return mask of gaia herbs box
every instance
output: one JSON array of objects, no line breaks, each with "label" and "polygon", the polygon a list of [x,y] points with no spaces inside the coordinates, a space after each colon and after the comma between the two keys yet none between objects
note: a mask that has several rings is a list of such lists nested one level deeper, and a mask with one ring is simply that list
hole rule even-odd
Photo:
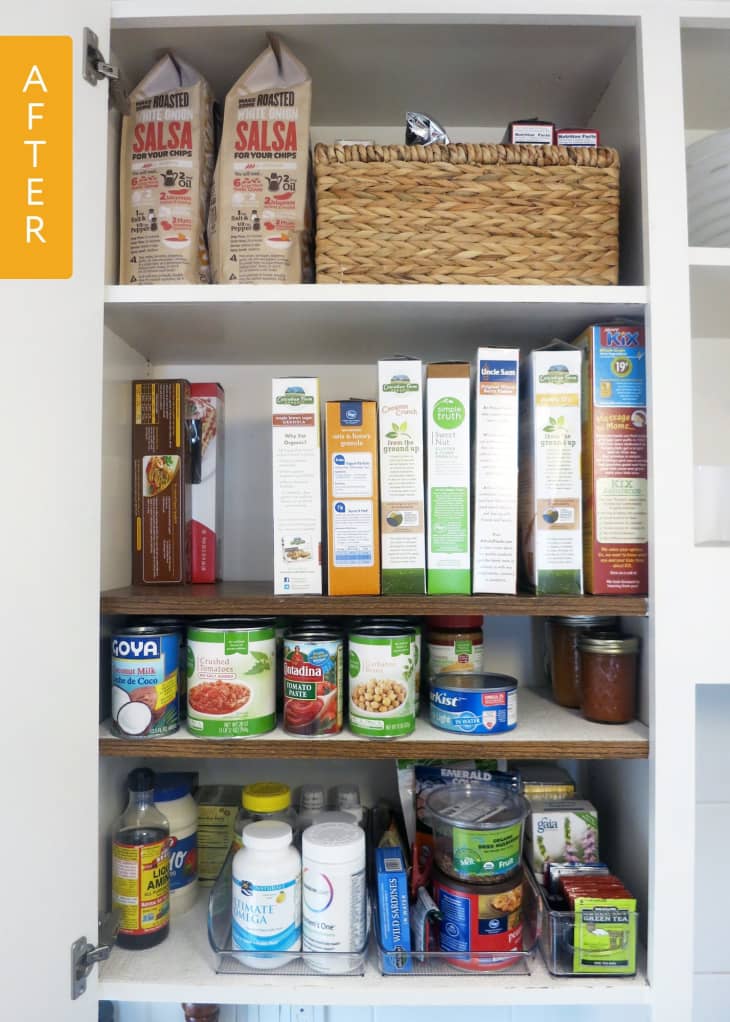
[{"label": "gaia herbs box", "polygon": [[518,390],[519,348],[479,348],[477,354],[473,485],[474,490],[473,541],[473,592],[478,593],[515,593],[517,564],[518,422]]},{"label": "gaia herbs box", "polygon": [[581,500],[581,353],[575,346],[555,341],[531,352],[521,375],[520,388],[520,460],[518,516],[521,572],[526,586],[539,594],[582,594],[583,587]]},{"label": "gaia herbs box", "polygon": [[429,594],[471,594],[470,521],[470,368],[469,363],[437,363],[428,365],[426,377],[427,499],[428,536],[427,559],[427,585]]},{"label": "gaia herbs box", "polygon": [[589,326],[574,342],[584,355],[583,397],[582,401],[583,451],[584,571],[587,592],[604,595],[644,595],[648,590],[647,422],[646,405],[646,369],[644,328],[641,324],[618,323]]},{"label": "gaia herbs box", "polygon": [[598,814],[593,804],[586,800],[576,799],[535,799],[530,802],[530,810],[525,833],[525,853],[527,860],[537,877],[541,880],[546,862],[598,862]]},{"label": "gaia herbs box", "polygon": [[272,382],[272,426],[274,549],[274,594],[322,594],[322,539],[320,415],[319,382],[317,378],[274,378]]},{"label": "gaia herbs box", "polygon": [[415,359],[400,358],[378,361],[380,500],[382,593],[387,594],[422,594],[426,592],[423,441],[423,399],[422,362]]}]

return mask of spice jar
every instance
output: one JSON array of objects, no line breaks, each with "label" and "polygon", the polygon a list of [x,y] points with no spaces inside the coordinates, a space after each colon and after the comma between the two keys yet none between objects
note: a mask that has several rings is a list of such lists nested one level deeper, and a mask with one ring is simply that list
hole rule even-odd
[{"label": "spice jar", "polygon": [[637,668],[639,645],[638,637],[608,631],[588,630],[581,634],[578,643],[580,662],[583,714],[586,719],[604,723],[628,723],[635,716]]},{"label": "spice jar", "polygon": [[581,707],[580,662],[578,647],[579,636],[588,628],[611,630],[617,628],[618,618],[609,616],[566,616],[549,618],[548,662],[554,700],[561,706],[573,708]]},{"label": "spice jar", "polygon": [[428,617],[428,674],[430,683],[437,674],[452,672],[466,673],[482,671],[483,645],[483,617],[474,615],[467,616],[446,615]]}]

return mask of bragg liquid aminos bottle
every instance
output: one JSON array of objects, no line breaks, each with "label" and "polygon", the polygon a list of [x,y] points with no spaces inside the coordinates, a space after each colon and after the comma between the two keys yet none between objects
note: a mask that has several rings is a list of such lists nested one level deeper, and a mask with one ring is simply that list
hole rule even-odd
[{"label": "bragg liquid aminos bottle", "polygon": [[115,826],[113,836],[112,867],[112,905],[121,912],[121,922],[117,940],[119,946],[129,949],[144,949],[157,945],[167,937],[169,930],[169,823],[154,805],[154,773],[147,768],[138,768],[131,771],[128,778],[129,802],[125,811]]}]

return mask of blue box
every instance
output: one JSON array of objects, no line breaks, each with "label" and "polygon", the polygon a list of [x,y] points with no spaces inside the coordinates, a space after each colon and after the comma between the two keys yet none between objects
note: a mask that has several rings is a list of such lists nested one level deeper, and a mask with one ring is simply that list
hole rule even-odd
[{"label": "blue box", "polygon": [[375,849],[376,880],[378,908],[377,914],[378,940],[381,951],[381,967],[385,974],[398,974],[412,971],[408,885],[407,871],[402,852],[399,848],[386,847]]}]

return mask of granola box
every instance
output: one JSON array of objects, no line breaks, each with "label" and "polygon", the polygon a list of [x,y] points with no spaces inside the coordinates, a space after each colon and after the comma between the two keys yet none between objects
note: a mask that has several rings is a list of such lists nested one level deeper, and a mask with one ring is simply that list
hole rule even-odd
[{"label": "granola box", "polygon": [[633,322],[590,326],[574,342],[583,353],[584,363],[582,413],[583,429],[583,461],[584,571],[587,592],[603,595],[639,595],[648,592],[648,534],[646,356],[644,326]]},{"label": "granola box", "polygon": [[133,583],[178,583],[190,581],[190,466],[188,412],[190,401],[190,383],[184,379],[132,381],[133,531],[132,541],[133,559]]},{"label": "granola box", "polygon": [[190,420],[191,462],[191,582],[196,583],[210,583],[220,577],[222,558],[224,423],[225,400],[223,388],[218,383],[193,383],[191,387]]}]

